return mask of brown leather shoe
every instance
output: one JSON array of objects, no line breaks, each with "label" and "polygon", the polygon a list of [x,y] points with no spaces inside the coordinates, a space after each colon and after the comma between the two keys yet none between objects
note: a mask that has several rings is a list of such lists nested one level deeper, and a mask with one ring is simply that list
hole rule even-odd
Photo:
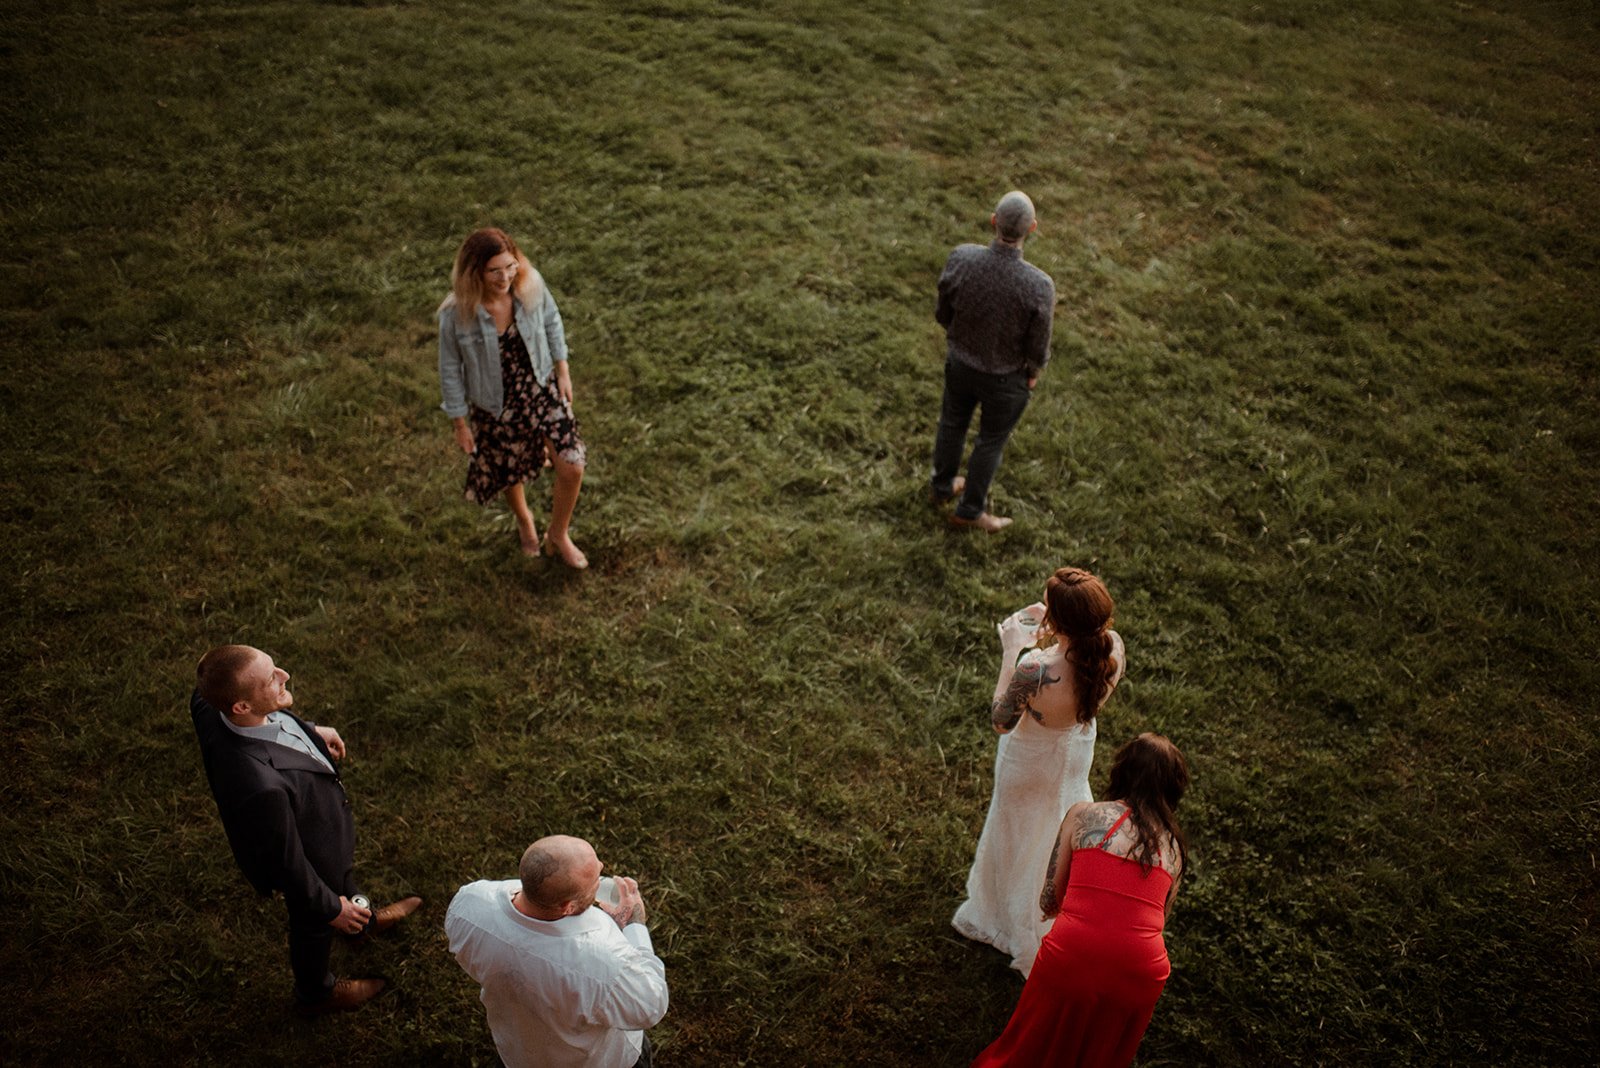
[{"label": "brown leather shoe", "polygon": [[995,533],[1011,525],[1012,519],[1008,517],[999,517],[985,512],[976,518],[970,519],[953,514],[949,517],[951,525],[959,529],[977,529],[987,533]]},{"label": "brown leather shoe", "polygon": [[336,1012],[353,1010],[375,997],[386,988],[386,979],[339,979],[335,984],[328,998],[318,1002],[297,1004],[295,1012],[301,1017],[312,1018]]},{"label": "brown leather shoe", "polygon": [[959,475],[953,478],[951,492],[941,495],[930,487],[929,492],[929,498],[931,502],[937,505],[945,504],[960,496],[964,490],[966,479]]},{"label": "brown leather shoe", "polygon": [[422,897],[412,895],[377,909],[372,920],[365,933],[375,934],[384,932],[418,909],[423,903]]}]

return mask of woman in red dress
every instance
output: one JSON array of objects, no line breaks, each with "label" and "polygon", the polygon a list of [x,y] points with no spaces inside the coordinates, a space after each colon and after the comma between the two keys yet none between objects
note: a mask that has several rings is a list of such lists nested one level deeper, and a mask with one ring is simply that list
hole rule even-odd
[{"label": "woman in red dress", "polygon": [[1174,813],[1189,782],[1183,754],[1165,737],[1146,732],[1123,746],[1115,755],[1105,802],[1072,805],[1061,826],[1039,903],[1045,916],[1057,918],[1041,946],[1017,1006],[1003,1034],[974,1060],[974,1066],[1075,1066],[1079,1068],[1124,1068],[1132,1062],[1170,971],[1161,930],[1185,866],[1187,845]]}]

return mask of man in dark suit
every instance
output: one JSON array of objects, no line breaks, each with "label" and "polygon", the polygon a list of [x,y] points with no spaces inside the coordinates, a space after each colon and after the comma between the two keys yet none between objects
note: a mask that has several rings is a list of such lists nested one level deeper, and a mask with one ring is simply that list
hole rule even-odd
[{"label": "man in dark suit", "polygon": [[207,775],[234,856],[245,877],[259,893],[282,892],[288,910],[289,948],[299,1012],[308,1016],[354,1008],[382,992],[384,979],[336,980],[327,967],[335,931],[354,936],[385,930],[421,906],[421,897],[408,897],[376,911],[358,904],[353,871],[354,827],[351,809],[337,769],[346,747],[336,730],[301,720],[292,713],[288,676],[266,653],[248,646],[227,645],[211,650],[200,662],[190,708]]}]

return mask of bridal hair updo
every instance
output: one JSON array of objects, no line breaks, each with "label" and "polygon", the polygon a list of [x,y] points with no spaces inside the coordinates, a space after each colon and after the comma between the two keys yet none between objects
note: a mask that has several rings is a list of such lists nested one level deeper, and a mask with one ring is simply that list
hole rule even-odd
[{"label": "bridal hair updo", "polygon": [[538,296],[540,281],[539,275],[509,235],[497,228],[484,228],[470,234],[456,254],[451,273],[452,292],[441,305],[441,310],[453,302],[458,319],[463,323],[471,322],[484,300],[484,274],[489,262],[501,254],[509,252],[516,261],[518,270],[513,285],[513,291],[525,306],[532,304]]},{"label": "bridal hair updo", "polygon": [[1068,640],[1066,658],[1071,666],[1077,704],[1076,717],[1079,723],[1089,723],[1107,696],[1116,673],[1116,666],[1111,657],[1113,645],[1109,632],[1113,622],[1114,602],[1102,582],[1092,574],[1076,567],[1064,567],[1057,570],[1047,582],[1045,592],[1046,624],[1050,632]]}]

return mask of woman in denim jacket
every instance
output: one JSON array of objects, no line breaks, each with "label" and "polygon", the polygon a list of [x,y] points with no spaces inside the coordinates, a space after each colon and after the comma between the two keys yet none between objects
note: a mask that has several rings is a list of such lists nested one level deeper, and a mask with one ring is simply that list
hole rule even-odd
[{"label": "woman in denim jacket", "polygon": [[[507,233],[490,227],[470,234],[457,253],[452,272],[452,291],[439,307],[439,367],[444,413],[452,419],[455,442],[470,456],[465,497],[481,505],[503,494],[516,519],[522,551],[536,557],[543,549],[574,569],[586,568],[589,562],[570,538],[569,525],[579,493],[585,466],[585,449],[571,405],[572,389],[560,311],[541,278]],[[542,544],[524,495],[524,483],[536,479],[546,463],[554,465],[555,477],[550,524]]]}]

